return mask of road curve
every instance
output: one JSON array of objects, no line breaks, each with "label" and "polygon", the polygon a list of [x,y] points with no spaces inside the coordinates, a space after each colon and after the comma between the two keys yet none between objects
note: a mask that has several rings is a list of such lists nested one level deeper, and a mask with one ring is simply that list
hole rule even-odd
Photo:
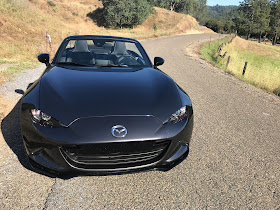
[{"label": "road curve", "polygon": [[[1,125],[2,139],[0,136],[0,209],[21,209],[25,208],[38,209],[105,209],[125,209],[129,208],[142,209],[162,208],[171,209],[177,208],[184,209],[189,208],[193,209],[210,208],[227,209],[231,208],[244,209],[276,209],[280,207],[280,101],[277,97],[249,85],[221,71],[187,55],[185,50],[187,46],[208,39],[210,35],[204,34],[185,35],[146,40],[142,42],[150,57],[161,56],[167,62],[160,68],[173,78],[190,96],[193,103],[195,118],[194,132],[188,158],[175,168],[167,172],[161,172],[155,171],[123,175],[103,176],[82,176],[65,180],[57,178],[56,179],[35,173],[29,169],[20,138],[18,116],[18,100],[21,96],[14,93],[15,89],[25,89],[27,85],[40,75],[43,68],[22,72],[15,80],[0,87],[0,91],[11,104],[9,112],[2,120]],[[218,34],[210,36],[217,38]]]}]

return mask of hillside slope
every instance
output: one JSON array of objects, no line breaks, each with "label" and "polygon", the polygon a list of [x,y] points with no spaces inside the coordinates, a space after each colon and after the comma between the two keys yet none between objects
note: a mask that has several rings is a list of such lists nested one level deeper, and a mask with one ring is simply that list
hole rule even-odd
[{"label": "hillside slope", "polygon": [[143,38],[152,37],[154,33],[153,24],[155,22],[158,28],[157,35],[161,36],[182,33],[196,33],[203,32],[200,28],[196,20],[191,16],[180,14],[159,8],[155,8],[154,12],[143,24],[132,29],[115,30],[98,27],[96,23],[90,18],[88,14],[96,10],[97,8],[102,7],[102,3],[97,0],[32,0],[0,0],[0,63],[21,63],[29,61],[36,61],[36,55],[42,52],[46,52],[46,29],[51,36],[52,40],[52,55],[55,51],[62,40],[62,39],[70,35],[91,34],[96,34],[122,36],[137,38]]}]

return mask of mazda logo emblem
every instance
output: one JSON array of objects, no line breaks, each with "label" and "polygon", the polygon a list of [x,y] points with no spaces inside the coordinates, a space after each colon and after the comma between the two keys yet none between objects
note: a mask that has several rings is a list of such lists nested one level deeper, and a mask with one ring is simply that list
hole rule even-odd
[{"label": "mazda logo emblem", "polygon": [[127,130],[124,126],[120,125],[115,125],[117,126],[113,126],[111,132],[114,137],[121,138],[125,137],[127,134]]}]

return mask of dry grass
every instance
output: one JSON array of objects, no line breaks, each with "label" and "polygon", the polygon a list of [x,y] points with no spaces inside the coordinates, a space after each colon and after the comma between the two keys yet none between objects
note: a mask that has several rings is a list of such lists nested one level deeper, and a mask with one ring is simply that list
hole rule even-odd
[{"label": "dry grass", "polygon": [[[267,90],[276,94],[280,94],[280,48],[276,46],[272,46],[249,41],[236,37],[231,44],[227,45],[223,48],[222,54],[226,51],[231,58],[227,71],[229,71],[239,78],[247,82],[263,89]],[[218,56],[216,52],[219,45],[215,42],[210,50],[208,45],[203,46],[201,50],[201,54],[208,60],[213,62],[219,67],[225,70],[225,66],[228,57],[222,59]],[[242,73],[244,66],[246,60],[248,63],[247,69],[244,76],[242,76]]]},{"label": "dry grass", "polygon": [[83,4],[73,1],[69,5],[68,1],[60,0],[62,1],[53,1],[57,6],[50,6],[47,0],[0,0],[0,57],[2,61],[11,62],[17,62],[36,61],[36,55],[41,52],[46,51],[45,36],[46,28],[51,35],[53,43],[53,49],[55,50],[63,38],[69,35],[78,34],[84,34],[92,32],[98,29],[98,31],[102,33],[102,29],[100,29],[95,25],[94,25],[90,19],[86,18],[86,11],[94,10],[100,2],[96,1],[96,7],[93,2],[95,1],[84,1]]},{"label": "dry grass", "polygon": [[242,51],[247,51],[252,52],[258,55],[265,56],[271,56],[276,58],[280,58],[280,48],[278,47],[274,47],[270,45],[260,44],[256,42],[253,42],[245,40],[239,37],[236,37],[233,41],[231,46]]},{"label": "dry grass", "polygon": [[154,33],[152,26],[154,22],[158,25],[158,35],[166,35],[193,32],[199,32],[199,26],[195,19],[189,16],[173,12],[163,9],[155,8],[155,13],[150,16],[142,25],[134,29],[112,30],[99,27],[86,15],[102,6],[101,2],[97,0],[74,0],[70,1],[66,0],[0,0],[0,62],[19,63],[30,61],[36,62],[36,55],[42,52],[46,52],[45,34],[47,29],[52,38],[52,45],[53,49],[52,54],[54,53],[64,37],[71,35],[94,34],[110,35],[123,36],[135,38],[143,38],[152,37]]},{"label": "dry grass", "polygon": [[181,14],[160,8],[155,7],[154,10],[153,14],[151,14],[147,20],[141,25],[135,28],[136,35],[145,36],[149,37],[153,36],[154,32],[152,29],[153,28],[153,24],[156,23],[158,29],[156,33],[158,35],[167,35],[185,33],[198,33],[200,30],[199,24],[197,23],[196,19],[188,15]]}]

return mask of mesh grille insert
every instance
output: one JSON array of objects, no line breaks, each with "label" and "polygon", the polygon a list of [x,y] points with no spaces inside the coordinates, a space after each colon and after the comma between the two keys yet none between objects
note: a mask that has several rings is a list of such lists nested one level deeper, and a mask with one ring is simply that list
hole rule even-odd
[{"label": "mesh grille insert", "polygon": [[62,147],[61,149],[62,153],[68,162],[74,166],[79,168],[92,169],[111,169],[124,168],[142,165],[153,163],[161,159],[167,150],[170,143],[167,139],[163,141],[146,141],[136,142],[114,143],[93,144],[79,145],[74,146],[70,147]]}]

